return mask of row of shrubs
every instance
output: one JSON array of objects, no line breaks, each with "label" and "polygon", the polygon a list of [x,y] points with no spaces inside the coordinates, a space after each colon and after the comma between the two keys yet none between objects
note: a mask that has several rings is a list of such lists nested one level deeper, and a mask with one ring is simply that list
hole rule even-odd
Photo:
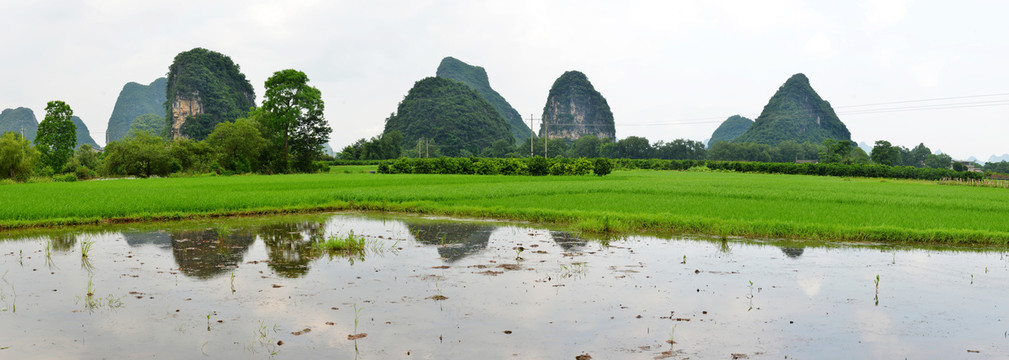
[{"label": "row of shrubs", "polygon": [[862,177],[927,180],[954,179],[984,179],[984,174],[964,171],[960,172],[949,169],[919,168],[907,166],[891,166],[876,164],[811,163],[783,163],[697,160],[663,160],[655,159],[647,160],[625,159],[614,160],[616,168],[621,169],[685,170],[695,167],[705,167],[712,170],[719,170],[743,172],[849,177]]},{"label": "row of shrubs", "polygon": [[537,156],[532,158],[446,158],[402,158],[395,160],[383,161],[379,163],[378,172],[385,174],[466,174],[489,175],[530,175],[534,176],[555,175],[586,175],[591,173],[600,176],[608,175],[614,167],[611,160],[603,158],[590,159],[580,158],[573,159],[565,158],[555,158],[549,159]]},{"label": "row of shrubs", "polygon": [[809,163],[798,164],[790,163],[693,160],[625,159],[545,158],[541,157],[525,158],[446,158],[403,158],[378,162],[379,173],[392,174],[402,173],[415,174],[467,174],[490,175],[584,175],[591,173],[601,176],[609,174],[612,169],[687,170],[693,168],[704,168],[716,171],[849,177],[862,177],[931,180],[952,179],[981,179],[985,177],[982,173],[960,172],[948,169],[919,168],[906,166],[891,166],[875,164]]}]

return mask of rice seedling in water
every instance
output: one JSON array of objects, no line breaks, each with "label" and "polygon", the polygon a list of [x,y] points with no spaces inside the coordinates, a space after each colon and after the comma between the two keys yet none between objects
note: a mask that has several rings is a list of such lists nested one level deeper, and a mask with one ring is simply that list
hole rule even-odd
[{"label": "rice seedling in water", "polygon": [[49,239],[45,241],[44,240],[43,249],[45,257],[45,263],[50,270],[55,266],[52,256],[52,254],[54,247],[53,243],[54,239]]},{"label": "rice seedling in water", "polygon": [[[282,342],[275,341],[275,339],[270,335],[269,330],[266,326],[264,321],[261,320],[259,326],[253,331],[256,338],[252,343],[247,346],[248,351],[255,353],[257,345],[264,348],[268,351],[271,358],[279,353],[277,346],[282,345]],[[275,324],[273,327],[273,332],[276,333],[279,327]]]},{"label": "rice seedling in water", "polygon": [[676,324],[675,324],[672,326],[669,336],[669,338],[665,341],[671,345],[676,343],[674,337],[676,326]]},{"label": "rice seedling in water", "polygon": [[749,282],[749,294],[747,295],[748,303],[749,306],[748,311],[752,310],[753,308],[753,300],[754,296],[753,292],[754,286],[754,284],[751,279]]},{"label": "rice seedling in water", "polygon": [[83,258],[87,258],[91,249],[94,244],[94,241],[88,238],[81,241],[81,255]]},{"label": "rice seedling in water", "polygon": [[93,275],[89,274],[89,276],[85,296],[83,297],[85,308],[89,313],[93,313],[94,311],[102,308],[115,309],[119,308],[123,306],[122,297],[118,298],[110,294],[105,297],[95,296],[96,293],[94,288]]},{"label": "rice seedling in water", "polygon": [[356,340],[362,338],[366,337],[368,335],[365,333],[358,333],[358,329],[360,313],[361,309],[359,309],[355,302],[354,306],[353,304],[355,317],[354,320],[354,334],[348,335],[348,340],[355,340],[355,350],[356,348]]},{"label": "rice seedling in water", "polygon": [[874,301],[875,305],[878,306],[878,293],[880,278],[881,277],[877,274],[874,281],[875,286],[875,290]]}]

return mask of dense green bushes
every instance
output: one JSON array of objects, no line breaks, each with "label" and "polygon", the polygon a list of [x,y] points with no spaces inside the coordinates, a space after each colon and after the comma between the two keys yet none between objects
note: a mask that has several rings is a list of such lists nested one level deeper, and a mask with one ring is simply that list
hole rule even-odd
[{"label": "dense green bushes", "polygon": [[683,160],[657,160],[618,159],[613,161],[618,169],[686,170],[695,167],[704,166],[712,170],[720,170],[742,172],[828,176],[851,177],[865,177],[930,180],[938,180],[946,178],[955,179],[980,179],[984,177],[983,173],[959,172],[947,169],[919,168],[907,166],[890,166],[875,164],[809,163],[800,164],[792,163],[749,162],[729,161]]},{"label": "dense green bushes", "polygon": [[531,175],[535,176],[552,175],[585,175],[591,173],[601,176],[608,174],[613,167],[609,159],[598,159],[590,160],[582,158],[573,159],[533,157],[524,159],[514,158],[403,158],[392,161],[385,161],[379,164],[379,173],[392,174],[466,174],[489,175]]},{"label": "dense green bushes", "polygon": [[950,179],[980,179],[985,177],[983,173],[959,172],[947,169],[918,168],[906,166],[890,166],[874,164],[808,163],[803,164],[726,161],[638,159],[611,159],[599,158],[590,160],[582,158],[575,159],[534,157],[522,159],[518,158],[404,158],[379,162],[379,173],[392,174],[467,174],[490,175],[585,175],[591,173],[601,176],[608,174],[613,169],[685,170],[702,167],[710,170],[755,173],[806,175],[848,177],[862,177],[931,180]]}]

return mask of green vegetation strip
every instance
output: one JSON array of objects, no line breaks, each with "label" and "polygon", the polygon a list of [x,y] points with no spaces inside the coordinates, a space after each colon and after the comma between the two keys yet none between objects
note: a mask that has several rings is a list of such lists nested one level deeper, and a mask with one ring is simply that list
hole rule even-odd
[{"label": "green vegetation strip", "polygon": [[369,174],[356,167],[350,174],[336,170],[327,174],[140,179],[53,183],[11,184],[0,186],[0,229],[280,213],[344,210],[366,210],[507,219],[572,226],[583,231],[601,234],[626,232],[687,233],[712,235],[904,243],[1009,244],[1009,193],[1006,189],[940,185],[935,182],[768,174],[749,174],[714,172],[619,171],[607,176],[485,176],[463,175]]}]

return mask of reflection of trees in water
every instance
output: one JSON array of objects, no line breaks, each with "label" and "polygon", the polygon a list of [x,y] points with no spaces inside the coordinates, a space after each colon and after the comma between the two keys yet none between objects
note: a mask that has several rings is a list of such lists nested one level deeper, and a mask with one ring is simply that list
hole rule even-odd
[{"label": "reflection of trees in water", "polygon": [[76,246],[78,238],[76,234],[63,234],[61,235],[51,236],[49,239],[52,245],[52,249],[56,251],[66,252],[72,250]]},{"label": "reflection of trees in water", "polygon": [[282,223],[266,225],[257,230],[266,245],[270,262],[269,266],[282,277],[294,278],[302,276],[308,272],[310,261],[314,258],[316,251],[314,251],[315,243],[324,240],[324,225],[317,222],[300,222],[296,223]]},{"label": "reflection of trees in water", "polygon": [[800,257],[803,253],[804,251],[804,247],[795,248],[785,247],[781,247],[780,249],[787,257],[792,258],[796,258]]},{"label": "reflection of trees in water", "polygon": [[205,279],[224,273],[235,267],[242,260],[243,256],[255,239],[254,235],[248,231],[231,231],[219,229],[201,229],[197,230],[173,231],[168,233],[173,254],[181,272],[188,276]]},{"label": "reflection of trees in water", "polygon": [[427,245],[437,245],[438,254],[447,262],[454,262],[486,248],[491,234],[496,227],[486,225],[459,223],[450,223],[407,224],[409,231],[417,241]]},{"label": "reflection of trees in water", "polygon": [[587,240],[580,238],[569,232],[559,231],[550,231],[550,234],[554,241],[556,243],[563,249],[566,251],[570,251],[572,249],[585,246],[587,244]]}]

